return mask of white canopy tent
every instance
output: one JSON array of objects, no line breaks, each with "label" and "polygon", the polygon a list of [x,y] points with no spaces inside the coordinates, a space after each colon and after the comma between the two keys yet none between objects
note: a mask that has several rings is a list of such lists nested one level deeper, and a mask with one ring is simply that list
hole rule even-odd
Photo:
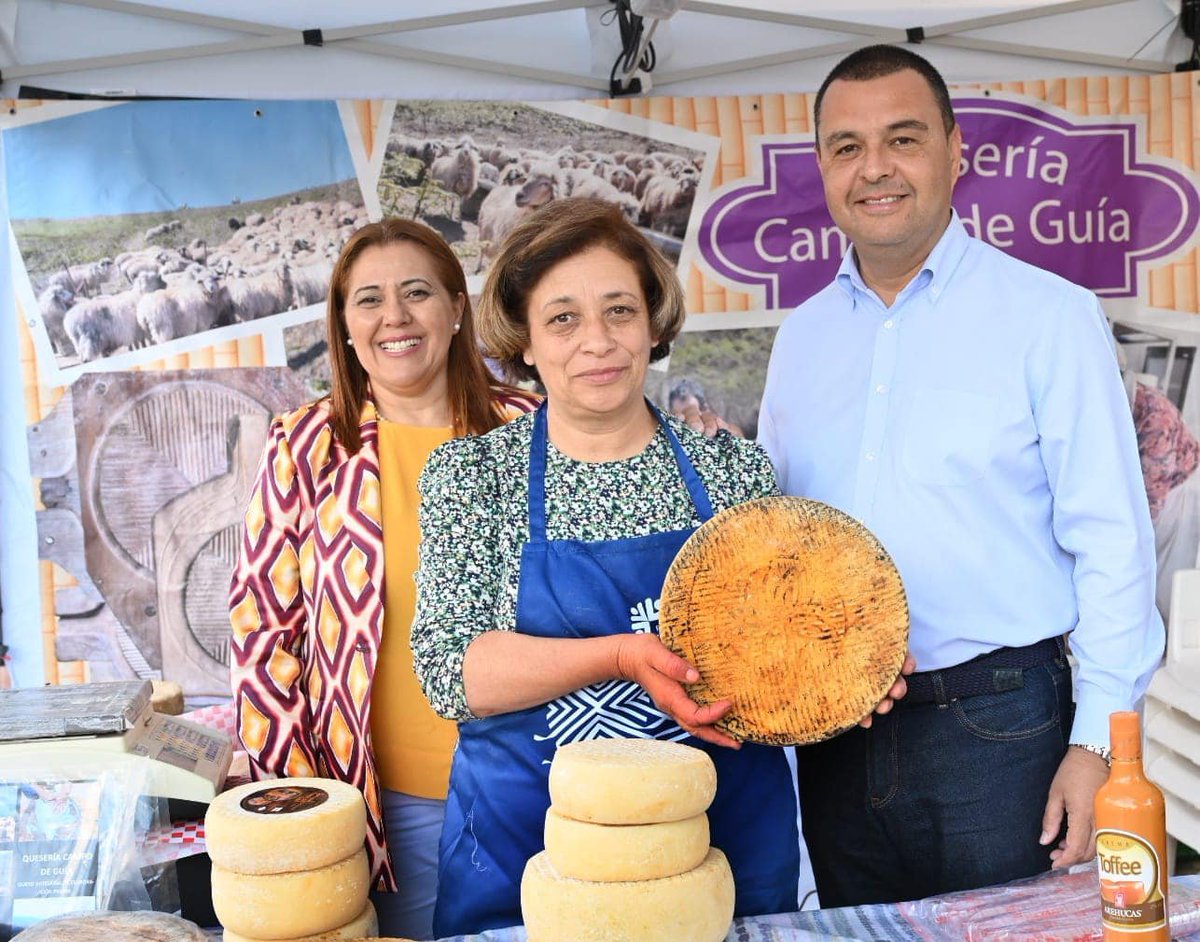
[{"label": "white canopy tent", "polygon": [[[429,4],[372,0],[340,4],[300,0],[285,5],[237,0],[0,0],[0,94],[14,99],[34,88],[77,95],[182,97],[548,99],[605,97],[620,44],[610,0],[445,0],[432,15]],[[1121,72],[1167,72],[1192,55],[1192,44],[1179,30],[1179,0],[912,0],[907,4],[886,0],[757,0],[752,4],[683,0],[682,8],[656,31],[657,67],[641,80],[655,93],[696,96],[814,89],[834,61],[853,48],[873,42],[921,41],[921,50],[953,83]],[[36,536],[12,295],[0,291],[0,599],[4,640],[13,648],[15,680],[22,687],[43,681]],[[0,240],[0,270],[8,271],[8,239]],[[0,220],[8,224],[0,162]]]},{"label": "white canopy tent", "polygon": [[[372,0],[337,5],[301,0],[284,5],[216,0],[0,0],[0,92],[11,97],[24,84],[83,94],[165,96],[319,98],[575,98],[607,95],[609,69],[620,46],[610,0],[448,0],[438,5]],[[903,42],[920,35],[929,58],[954,82],[1122,71],[1168,72],[1191,51],[1177,27],[1180,0],[915,0],[906,4],[881,0],[756,0],[752,3],[682,0],[682,7],[656,34],[660,62],[652,77],[654,90],[676,95],[730,94],[801,90],[816,86],[833,58],[871,41]]]}]

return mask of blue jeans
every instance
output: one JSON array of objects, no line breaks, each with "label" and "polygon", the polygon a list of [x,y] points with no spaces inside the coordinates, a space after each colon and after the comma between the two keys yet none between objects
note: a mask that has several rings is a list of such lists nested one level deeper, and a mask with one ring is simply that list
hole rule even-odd
[{"label": "blue jeans", "polygon": [[445,801],[418,797],[390,790],[382,789],[384,819],[388,848],[398,885],[398,892],[389,893],[373,890],[370,896],[378,915],[381,936],[402,936],[420,940],[433,939],[432,920],[437,891],[438,863],[438,846],[444,815]]},{"label": "blue jeans", "polygon": [[901,699],[891,713],[875,717],[871,729],[857,728],[823,743],[797,748],[798,783],[803,827],[822,907],[896,902],[1005,882],[1048,870],[1052,846],[1038,844],[1049,787],[1066,750],[1073,712],[1070,670],[1062,656],[1022,672],[1019,688],[942,702],[907,705]]}]

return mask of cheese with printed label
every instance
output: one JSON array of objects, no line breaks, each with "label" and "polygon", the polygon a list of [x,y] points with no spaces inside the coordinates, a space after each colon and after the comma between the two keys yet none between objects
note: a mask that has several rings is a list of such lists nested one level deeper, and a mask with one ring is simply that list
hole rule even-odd
[{"label": "cheese with printed label", "polygon": [[369,870],[366,851],[360,848],[353,856],[330,866],[308,871],[271,874],[245,874],[227,870],[214,864],[211,879],[214,910],[222,926],[243,937],[260,940],[292,940],[334,930],[354,920],[367,907],[369,887]]},{"label": "cheese with printed label", "polygon": [[544,851],[530,859],[524,870],[521,887],[521,904],[528,942],[716,942],[723,940],[731,926],[734,908],[734,882],[727,860],[719,850],[711,849],[701,865],[685,873],[662,879],[605,883],[577,880],[559,874]]},{"label": "cheese with printed label", "polygon": [[707,814],[701,814],[679,821],[639,825],[607,825],[576,821],[559,815],[552,807],[546,814],[544,834],[546,854],[559,874],[576,879],[604,882],[648,880],[678,875],[699,866],[708,853],[710,836]]},{"label": "cheese with printed label", "polygon": [[331,779],[298,777],[258,782],[240,786],[218,795],[208,808],[205,818],[206,849],[215,867],[243,874],[272,874],[320,869],[348,858],[363,847],[366,834],[366,810],[362,793],[351,785]]},{"label": "cheese with printed label", "polygon": [[715,796],[717,780],[715,767],[710,757],[700,749],[673,742],[650,739],[597,739],[566,744],[555,753],[549,774],[551,804],[559,815],[580,821],[604,824],[649,824],[683,820],[705,812]]}]

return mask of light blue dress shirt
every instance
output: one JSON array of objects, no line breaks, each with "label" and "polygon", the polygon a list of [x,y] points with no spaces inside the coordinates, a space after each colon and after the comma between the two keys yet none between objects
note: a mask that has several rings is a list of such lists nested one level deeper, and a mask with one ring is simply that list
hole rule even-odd
[{"label": "light blue dress shirt", "polygon": [[910,647],[921,671],[950,667],[1002,646],[1023,646],[1070,631],[1071,650],[1078,660],[1076,717],[1070,741],[1107,745],[1109,712],[1134,708],[1162,657],[1165,631],[1155,605],[1154,541],[1129,406],[1116,363],[1111,335],[1098,301],[1090,292],[969,237],[956,215],[922,268],[888,308],[863,281],[850,250],[833,282],[787,317],[774,342],[760,416],[760,440],[772,457],[782,492],[827,502],[861,521],[880,538],[902,574],[911,614]]}]

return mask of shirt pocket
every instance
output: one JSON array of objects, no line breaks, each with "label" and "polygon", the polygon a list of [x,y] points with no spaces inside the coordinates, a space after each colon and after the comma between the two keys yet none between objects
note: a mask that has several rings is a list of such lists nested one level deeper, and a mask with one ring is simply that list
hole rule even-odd
[{"label": "shirt pocket", "polygon": [[997,434],[998,399],[978,393],[955,390],[922,389],[915,392],[903,449],[903,468],[914,480],[933,486],[963,486],[979,479],[984,475]]}]

